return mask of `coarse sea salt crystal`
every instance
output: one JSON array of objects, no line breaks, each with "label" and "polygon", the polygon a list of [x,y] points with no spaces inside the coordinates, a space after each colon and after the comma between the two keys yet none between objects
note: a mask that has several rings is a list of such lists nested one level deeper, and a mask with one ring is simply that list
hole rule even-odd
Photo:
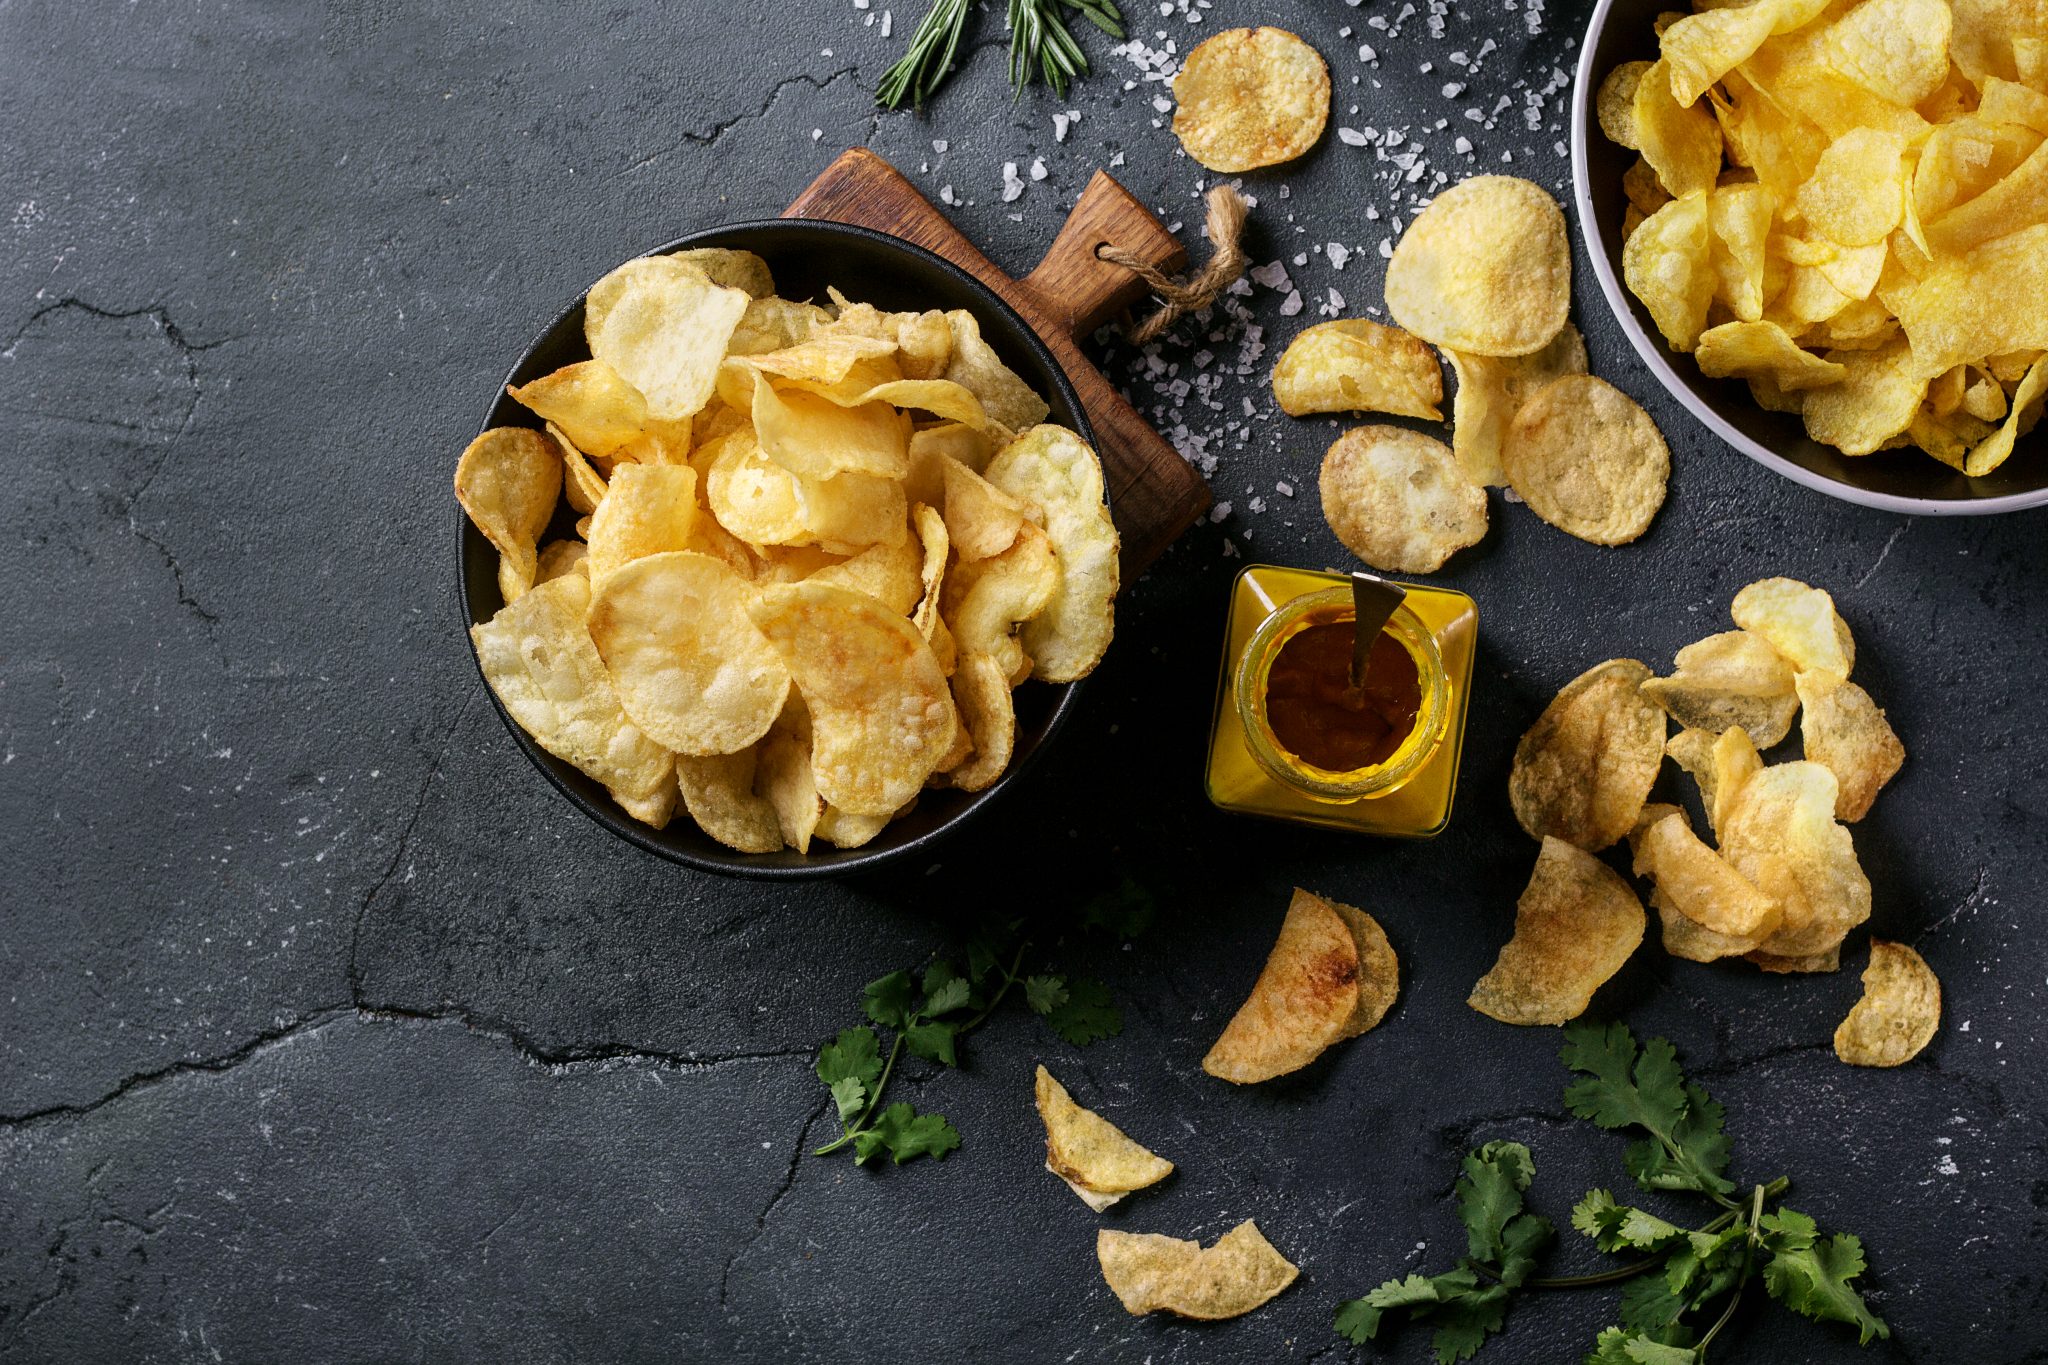
[{"label": "coarse sea salt crystal", "polygon": [[1042,158],[1034,158],[1028,172],[1031,180],[1035,182],[1045,180],[1049,173],[1047,168]]},{"label": "coarse sea salt crystal", "polygon": [[1284,496],[1293,497],[1295,492],[1294,486],[1290,483],[1285,481],[1279,481],[1274,485],[1277,492]]},{"label": "coarse sea salt crystal", "polygon": [[1264,265],[1252,268],[1248,273],[1254,281],[1268,288],[1277,290],[1288,288],[1290,284],[1288,273],[1282,261],[1274,260]]},{"label": "coarse sea salt crystal", "polygon": [[1302,296],[1298,290],[1293,290],[1288,293],[1279,310],[1282,316],[1294,316],[1300,313],[1304,306]]},{"label": "coarse sea salt crystal", "polygon": [[1026,186],[1017,173],[1017,166],[1015,162],[1006,162],[1003,167],[1002,176],[1002,200],[1006,203],[1014,202],[1024,194]]},{"label": "coarse sea salt crystal", "polygon": [[885,39],[890,38],[893,21],[893,11],[883,11],[880,27],[880,36]]},{"label": "coarse sea salt crystal", "polygon": [[1350,248],[1341,243],[1331,242],[1326,245],[1326,254],[1333,267],[1339,271],[1343,270],[1349,259],[1351,253]]},{"label": "coarse sea salt crystal", "polygon": [[1366,135],[1355,129],[1341,125],[1337,131],[1340,141],[1349,146],[1365,146],[1368,140]]},{"label": "coarse sea salt crystal", "polygon": [[1055,139],[1056,143],[1064,143],[1068,134],[1070,120],[1068,115],[1064,113],[1054,113],[1053,118]]},{"label": "coarse sea salt crystal", "polygon": [[1208,514],[1209,519],[1212,524],[1221,522],[1228,518],[1232,510],[1232,503],[1228,501],[1222,501],[1213,505]]}]

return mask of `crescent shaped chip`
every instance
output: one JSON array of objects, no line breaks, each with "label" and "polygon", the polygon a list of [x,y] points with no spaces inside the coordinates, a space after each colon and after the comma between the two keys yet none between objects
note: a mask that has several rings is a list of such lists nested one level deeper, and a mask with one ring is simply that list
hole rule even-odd
[{"label": "crescent shaped chip", "polygon": [[591,515],[588,539],[590,549],[587,567],[594,586],[600,587],[611,574],[636,559],[665,552],[693,549],[692,531],[698,512],[696,471],[686,465],[625,463],[616,466],[606,492]]},{"label": "crescent shaped chip", "polygon": [[[1858,861],[1849,831],[1834,819],[1838,787],[1832,772],[1814,761],[1795,761],[1763,767],[1742,783],[1718,822],[1722,855],[1737,872],[1783,908],[1782,925],[1759,949],[1776,958],[1807,958],[1837,950],[1847,933],[1870,917],[1872,888]],[[1724,783],[1716,801],[1728,801]]]},{"label": "crescent shaped chip", "polygon": [[752,414],[758,446],[765,457],[802,478],[825,479],[848,472],[900,481],[908,473],[909,418],[885,401],[844,407],[801,389],[778,390],[766,374],[755,374]]},{"label": "crescent shaped chip", "polygon": [[1097,1253],[1104,1279],[1128,1312],[1137,1317],[1158,1310],[1195,1320],[1219,1320],[1242,1316],[1277,1296],[1297,1278],[1299,1272],[1261,1234],[1252,1220],[1245,1220],[1207,1249],[1190,1240],[1108,1229],[1098,1230]]},{"label": "crescent shaped chip", "polygon": [[809,720],[800,697],[792,697],[777,722],[759,744],[754,788],[769,801],[777,817],[782,843],[801,854],[807,853],[825,806],[818,794],[811,766]]},{"label": "crescent shaped chip", "polygon": [[944,517],[948,541],[963,563],[998,555],[1011,547],[1027,514],[1026,505],[955,459],[941,456]]},{"label": "crescent shaped chip", "polygon": [[[944,675],[928,643],[911,622],[864,595],[830,585],[802,582],[764,588],[747,609],[756,627],[781,656],[811,715],[813,770],[819,796],[846,815],[887,818],[915,798],[955,740],[958,717]],[[819,834],[831,839],[821,820]]]},{"label": "crescent shaped chip", "polygon": [[1551,382],[1522,405],[1510,425],[1502,449],[1502,464],[1509,483],[1544,521],[1580,539],[1599,545],[1625,545],[1644,534],[1665,499],[1671,464],[1669,450],[1651,418],[1635,401],[1605,381],[1589,375],[1570,375]]},{"label": "crescent shaped chip", "polygon": [[560,430],[579,451],[606,458],[638,439],[649,420],[645,398],[604,361],[590,360],[570,364],[520,386],[508,386],[508,394]]},{"label": "crescent shaped chip", "polygon": [[1059,582],[1044,612],[1027,621],[1019,635],[1038,679],[1055,683],[1075,681],[1091,672],[1107,650],[1114,633],[1114,603],[1120,584],[1119,537],[1104,500],[1104,476],[1097,454],[1074,433],[1058,426],[1037,426],[1025,431],[990,460],[983,474],[996,487],[1040,511],[1057,560]]},{"label": "crescent shaped chip", "polygon": [[1673,814],[1657,822],[1643,834],[1635,858],[1636,873],[1651,878],[1670,906],[1705,929],[1731,939],[1755,939],[1758,946],[1775,931],[1782,918],[1781,906],[1742,877],[1715,851],[1696,837],[1682,815]]},{"label": "crescent shaped chip", "polygon": [[1303,156],[1319,140],[1328,119],[1332,88],[1327,64],[1316,49],[1290,31],[1271,27],[1225,29],[1191,49],[1172,83],[1176,107],[1171,127],[1190,156],[1210,170],[1232,174],[1282,163]]},{"label": "crescent shaped chip", "polygon": [[687,812],[705,834],[720,843],[741,853],[778,852],[785,844],[775,804],[755,792],[759,751],[755,746],[734,753],[708,756],[677,755],[676,768],[681,798]]},{"label": "crescent shaped chip", "polygon": [[1868,812],[1878,793],[1905,762],[1904,746],[1868,693],[1857,684],[1822,673],[1802,672],[1797,677],[1797,697],[1802,706],[1801,729],[1804,757],[1825,766],[1837,779],[1836,819],[1846,823],[1858,822]]},{"label": "crescent shaped chip", "polygon": [[1855,645],[1849,628],[1836,609],[1831,595],[1797,580],[1781,577],[1757,581],[1743,588],[1733,599],[1730,612],[1737,626],[1764,639],[1798,672],[1812,671],[1846,679],[1854,667]]},{"label": "crescent shaped chip", "polygon": [[1175,1169],[1174,1165],[1134,1141],[1108,1120],[1078,1104],[1042,1064],[1035,1069],[1035,1103],[1046,1130],[1046,1168],[1063,1180],[1098,1212],[1130,1193],[1159,1182]]},{"label": "crescent shaped chip", "polygon": [[585,301],[585,333],[593,358],[607,363],[645,398],[650,416],[671,421],[691,417],[709,401],[728,345],[750,302],[746,292],[716,286],[697,266],[668,257],[643,257],[623,264],[593,285]]},{"label": "crescent shaped chip", "polygon": [[1336,1042],[1363,1032],[1383,1017],[1398,991],[1398,969],[1392,948],[1369,915],[1296,888],[1279,933],[1252,991],[1204,1058],[1203,1071],[1236,1084],[1256,1083],[1301,1069]]},{"label": "crescent shaped chip", "polygon": [[1459,465],[1450,448],[1432,437],[1394,426],[1366,426],[1345,433],[1327,449],[1319,474],[1319,493],[1326,522],[1341,543],[1364,562],[1383,571],[1433,573],[1455,552],[1479,542],[1486,533],[1488,518],[1486,494]]},{"label": "crescent shaped chip", "polygon": [[1833,1042],[1837,1058],[1851,1065],[1889,1068],[1903,1065],[1924,1050],[1938,1029],[1941,1009],[1941,983],[1923,958],[1908,945],[1873,938],[1868,963],[1862,975],[1864,993],[1836,1031]]},{"label": "crescent shaped chip", "polygon": [[694,248],[671,253],[673,259],[696,266],[715,284],[727,288],[741,290],[755,300],[768,300],[776,294],[776,286],[770,268],[764,259],[752,251],[734,248]]},{"label": "crescent shaped chip", "polygon": [[457,499],[471,521],[500,553],[498,581],[503,601],[513,603],[533,585],[537,571],[537,543],[552,517],[562,486],[563,467],[560,452],[544,434],[525,428],[493,428],[474,439],[460,457],[453,482]]},{"label": "crescent shaped chip", "polygon": [[1560,839],[1546,836],[1529,884],[1518,901],[1514,932],[1490,971],[1477,982],[1467,1002],[1474,1009],[1504,1023],[1523,1025],[1561,1025],[1583,1013],[1598,988],[1619,971],[1643,939],[1648,921],[1635,893],[1619,875],[1592,855]]},{"label": "crescent shaped chip", "polygon": [[730,754],[746,748],[765,734],[782,710],[790,685],[790,669],[748,616],[755,590],[718,559],[691,551],[667,551],[634,560],[601,579],[589,606],[588,628],[629,717],[651,737],[677,753],[702,756]]},{"label": "crescent shaped chip", "polygon": [[1509,794],[1518,821],[1531,838],[1555,837],[1594,853],[1627,835],[1642,810],[1662,764],[1667,726],[1665,712],[1641,693],[1641,686],[1652,674],[1637,660],[1619,659],[1596,665],[1563,687],[1518,744],[1510,774]]},{"label": "crescent shaped chip", "polygon": [[1595,101],[1596,121],[1607,138],[1628,150],[1639,150],[1639,144],[1634,131],[1633,101],[1636,87],[1652,63],[1638,60],[1620,63],[1609,72],[1598,88]]},{"label": "crescent shaped chip", "polygon": [[951,678],[952,695],[971,745],[970,757],[952,766],[940,765],[951,785],[970,792],[987,789],[1007,768],[1015,747],[1015,706],[1007,673],[1000,661],[990,654],[976,652],[959,656]]},{"label": "crescent shaped chip", "polygon": [[1785,739],[1802,700],[1795,688],[1794,671],[1766,641],[1743,630],[1719,633],[1688,645],[1676,654],[1672,676],[1645,680],[1641,690],[1683,728],[1704,730],[1716,736],[1734,725],[1745,730],[1758,748],[1767,748]]},{"label": "crescent shaped chip", "polygon": [[1311,326],[1294,337],[1273,370],[1272,387],[1282,410],[1293,416],[1352,411],[1380,412],[1441,421],[1442,378],[1440,366],[1427,344],[1401,330],[1362,319],[1340,319]]},{"label": "crescent shaped chip", "polygon": [[1024,649],[1012,630],[1047,610],[1060,586],[1061,569],[1048,536],[1033,523],[1021,522],[1015,542],[1002,553],[986,559],[955,563],[942,588],[942,615],[962,655],[984,654],[996,657],[1006,678],[1014,676],[1026,665]]},{"label": "crescent shaped chip", "polygon": [[1570,250],[1564,217],[1555,200],[1537,184],[1516,177],[1485,175],[1466,180],[1440,193],[1410,224],[1394,249],[1386,274],[1385,295],[1389,315],[1405,330],[1442,348],[1474,354],[1504,356],[1529,354],[1547,345],[1566,323],[1570,300]]}]

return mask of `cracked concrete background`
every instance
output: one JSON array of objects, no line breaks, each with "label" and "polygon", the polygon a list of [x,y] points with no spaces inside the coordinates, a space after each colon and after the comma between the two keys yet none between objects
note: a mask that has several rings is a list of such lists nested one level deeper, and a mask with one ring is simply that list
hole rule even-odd
[{"label": "cracked concrete background", "polygon": [[[1261,361],[1181,400],[1170,385],[1234,365],[1245,328],[1191,329],[1152,366],[1111,344],[1104,363],[1199,456],[1231,510],[1192,532],[1126,597],[1119,643],[1057,749],[1013,798],[925,866],[845,884],[791,887],[722,882],[650,860],[581,819],[520,759],[480,692],[454,609],[452,463],[513,356],[564,303],[617,261],[686,230],[774,213],[846,145],[889,155],[1008,268],[1027,269],[1092,171],[1106,164],[1194,240],[1202,171],[1179,154],[1133,64],[1087,33],[1098,71],[1064,100],[1001,86],[1000,14],[983,13],[966,68],[926,115],[877,114],[868,95],[917,13],[887,0],[790,0],[764,25],[709,4],[167,3],[133,7],[0,0],[0,421],[13,462],[0,514],[0,1003],[0,1360],[1301,1360],[1347,1356],[1327,1325],[1335,1300],[1458,1252],[1448,1186],[1467,1143],[1513,1136],[1537,1151],[1537,1206],[1559,1219],[1587,1184],[1614,1182],[1621,1144],[1561,1119],[1555,1032],[1499,1027],[1461,1003],[1503,937],[1533,856],[1503,797],[1512,743],[1563,680],[1616,654],[1663,664],[1754,577],[1785,572],[1830,588],[1859,635],[1859,679],[1890,711],[1912,757],[1855,837],[1876,889],[1875,932],[1916,944],[1945,981],[1944,1031],[1900,1072],[1845,1069],[1827,1039],[1858,992],[1861,934],[1838,976],[1787,980],[1639,954],[1594,1008],[1671,1039],[1729,1108],[1741,1175],[1792,1175],[1797,1206],[1864,1237],[1892,1342],[1872,1349],[1776,1311],[1744,1317],[1726,1360],[2048,1361],[2048,1084],[2039,1059],[2048,962],[2039,926],[2045,544],[2038,517],[1909,521],[1806,494],[1716,444],[1653,389],[1580,269],[1577,315],[1598,370],[1647,403],[1674,447],[1672,498],[1645,540],[1621,551],[1585,546],[1496,501],[1494,534],[1442,576],[1480,600],[1484,639],[1458,814],[1442,839],[1406,846],[1227,820],[1204,806],[1198,782],[1226,584],[1244,559],[1343,563],[1313,504],[1314,471],[1331,426],[1273,417]],[[1503,167],[1561,188],[1562,82],[1585,5],[1460,5],[1436,34],[1403,4],[1217,3],[1201,25],[1129,6],[1149,47],[1230,22],[1286,23],[1332,58],[1340,126],[1403,133],[1452,176]],[[1105,979],[1126,1015],[1121,1036],[1077,1052],[1019,1012],[976,1034],[962,1072],[908,1075],[904,1095],[953,1118],[966,1144],[946,1162],[872,1171],[805,1155],[831,1128],[809,1062],[873,977],[952,945],[979,907],[1026,915],[1059,961]],[[1403,955],[1404,994],[1386,1024],[1297,1077],[1242,1092],[1209,1081],[1195,1062],[1244,991],[1295,882],[1372,909]],[[1380,153],[1332,134],[1302,165],[1254,177],[1253,258],[1282,261],[1313,313],[1335,287],[1354,317],[1379,300],[1379,244],[1413,192]],[[1209,1327],[1126,1317],[1101,1283],[1090,1252],[1097,1223],[1208,1238],[1249,1215],[1304,1269],[1304,1281],[1252,1317]],[[1042,1171],[1028,1076],[1038,1060],[1181,1170],[1099,1221]],[[1519,1307],[1490,1359],[1573,1360],[1612,1306],[1597,1293]],[[1065,910],[1126,871],[1159,895],[1159,925],[1123,952],[1067,936]],[[1263,285],[1244,302],[1269,343],[1302,323]],[[1414,1333],[1367,1357],[1425,1358]],[[1028,189],[1002,200],[1005,161]]]}]

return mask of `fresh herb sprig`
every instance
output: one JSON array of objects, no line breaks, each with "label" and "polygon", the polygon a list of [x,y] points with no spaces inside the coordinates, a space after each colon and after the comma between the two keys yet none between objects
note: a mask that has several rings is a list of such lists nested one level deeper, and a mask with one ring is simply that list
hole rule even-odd
[{"label": "fresh herb sprig", "polygon": [[1670,1043],[1656,1038],[1640,1049],[1626,1025],[1573,1025],[1562,1058],[1581,1077],[1566,1088],[1565,1103],[1573,1113],[1602,1127],[1646,1133],[1624,1153],[1624,1167],[1644,1190],[1694,1194],[1720,1206],[1719,1214],[1692,1229],[1619,1202],[1608,1189],[1591,1189],[1572,1211],[1572,1225],[1604,1252],[1635,1254],[1633,1262],[1601,1273],[1560,1278],[1534,1276],[1535,1254],[1551,1239],[1551,1224],[1521,1208],[1535,1169],[1526,1146],[1492,1142],[1468,1154],[1456,1188],[1469,1251],[1449,1273],[1392,1280],[1337,1309],[1336,1331],[1358,1345],[1374,1339],[1390,1311],[1435,1324],[1433,1345],[1439,1365],[1468,1359],[1503,1325],[1511,1298],[1517,1291],[1590,1288],[1626,1282],[1618,1307],[1620,1322],[1601,1331],[1584,1365],[1701,1365],[1759,1274],[1766,1294],[1807,1317],[1856,1326],[1861,1345],[1890,1334],[1853,1283],[1866,1267],[1860,1241],[1848,1233],[1824,1239],[1811,1217],[1775,1204],[1789,1186],[1784,1178],[1753,1186],[1741,1198],[1727,1172],[1731,1153],[1722,1107],[1682,1074]]},{"label": "fresh herb sprig", "polygon": [[[1058,96],[1064,97],[1070,81],[1089,70],[1089,63],[1066,24],[1069,12],[1077,14],[1114,39],[1123,39],[1122,15],[1113,0],[1007,0],[1010,49],[1006,71],[1017,94],[1040,75]],[[952,73],[973,0],[936,0],[912,33],[906,54],[888,69],[878,87],[877,102],[893,110],[908,101],[920,109]]]}]

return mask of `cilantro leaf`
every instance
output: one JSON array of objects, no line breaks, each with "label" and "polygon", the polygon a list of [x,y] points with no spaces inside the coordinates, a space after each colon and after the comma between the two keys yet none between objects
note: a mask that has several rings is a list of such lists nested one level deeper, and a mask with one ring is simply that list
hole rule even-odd
[{"label": "cilantro leaf", "polygon": [[1585,1077],[1567,1088],[1564,1100],[1573,1113],[1608,1129],[1639,1127],[1649,1132],[1657,1142],[1632,1144],[1625,1155],[1625,1165],[1645,1188],[1701,1191],[1727,1195],[1736,1187],[1724,1176],[1730,1145],[1721,1131],[1722,1111],[1702,1090],[1685,1082],[1670,1042],[1654,1038],[1639,1051],[1628,1027],[1617,1022],[1603,1029],[1591,1024],[1568,1026],[1563,1060]]},{"label": "cilantro leaf", "polygon": [[1376,1335],[1383,1313],[1388,1309],[1433,1306],[1439,1302],[1437,1289],[1432,1281],[1418,1274],[1411,1274],[1402,1279],[1387,1281],[1361,1298],[1341,1303],[1338,1308],[1335,1323],[1336,1331],[1354,1344],[1365,1344]]},{"label": "cilantro leaf", "polygon": [[1608,1252],[1618,1251],[1624,1244],[1618,1231],[1630,1209],[1617,1204],[1611,1192],[1603,1188],[1596,1188],[1589,1191],[1573,1209],[1571,1217],[1573,1226],[1584,1235],[1593,1239],[1600,1250]]},{"label": "cilantro leaf", "polygon": [[1114,890],[1097,894],[1084,904],[1081,911],[1081,921],[1084,928],[1104,931],[1123,941],[1135,940],[1148,929],[1156,913],[1156,901],[1151,892],[1127,875]]},{"label": "cilantro leaf", "polygon": [[1632,1331],[1619,1327],[1609,1327],[1600,1333],[1593,1352],[1584,1357],[1584,1365],[1691,1365],[1698,1360],[1698,1351],[1689,1348],[1691,1336],[1684,1328],[1676,1327],[1652,1331]]},{"label": "cilantro leaf", "polygon": [[1636,1277],[1624,1286],[1618,1311],[1622,1326],[1636,1332],[1667,1326],[1677,1322],[1687,1306],[1686,1296],[1674,1288],[1667,1273],[1652,1272]]},{"label": "cilantro leaf", "polygon": [[901,1032],[906,1046],[915,1055],[950,1067],[958,1065],[955,1044],[959,1030],[956,1024],[939,1021],[912,1024]]},{"label": "cilantro leaf", "polygon": [[922,1013],[929,1015],[942,1014],[967,1004],[971,989],[969,981],[960,975],[951,962],[939,958],[927,968],[922,984],[925,1000]]},{"label": "cilantro leaf", "polygon": [[872,1126],[856,1134],[854,1138],[856,1164],[864,1164],[872,1157],[886,1151],[897,1166],[921,1154],[939,1158],[960,1146],[960,1135],[944,1117],[936,1114],[918,1115],[908,1102],[898,1102],[885,1108],[876,1118]]},{"label": "cilantro leaf", "polygon": [[864,991],[864,1007],[869,1018],[875,1023],[891,1028],[901,1029],[910,1017],[915,987],[910,972],[898,970],[868,984]]},{"label": "cilantro leaf", "polygon": [[1064,978],[1056,975],[1034,975],[1026,979],[1024,984],[1027,1003],[1034,1013],[1044,1016],[1068,1001],[1068,993]]},{"label": "cilantro leaf", "polygon": [[1787,1240],[1792,1243],[1776,1246],[1763,1274],[1768,1292],[1788,1307],[1814,1319],[1846,1323],[1859,1329],[1859,1344],[1867,1345],[1874,1338],[1889,1338],[1889,1327],[1869,1310],[1859,1291],[1850,1283],[1866,1269],[1859,1238],[1845,1233],[1822,1241],[1814,1237],[1812,1220],[1794,1213],[1802,1227]]},{"label": "cilantro leaf", "polygon": [[868,1086],[855,1076],[845,1076],[831,1083],[830,1090],[836,1106],[839,1119],[843,1126],[861,1112],[868,1095]]},{"label": "cilantro leaf", "polygon": [[876,1036],[872,1030],[863,1026],[855,1026],[842,1031],[833,1042],[821,1047],[815,1066],[818,1078],[837,1092],[838,1082],[847,1079],[857,1080],[864,1089],[872,1087],[880,1077],[883,1065]]},{"label": "cilantro leaf", "polygon": [[1092,978],[1077,978],[1068,983],[1068,999],[1046,1013],[1047,1021],[1064,1040],[1078,1046],[1120,1034],[1122,1027],[1121,1012],[1112,1004],[1106,987]]},{"label": "cilantro leaf", "polygon": [[1520,1287],[1534,1270],[1536,1263],[1535,1253],[1553,1238],[1555,1229],[1548,1219],[1529,1213],[1522,1213],[1510,1220],[1502,1230],[1502,1249],[1499,1260],[1500,1277],[1503,1284],[1511,1289]]},{"label": "cilantro leaf", "polygon": [[1502,1247],[1502,1228],[1523,1209],[1523,1193],[1534,1176],[1533,1161],[1526,1146],[1510,1142],[1492,1142],[1468,1154],[1463,1161],[1464,1174],[1456,1185],[1461,1220],[1468,1230],[1468,1252],[1475,1261],[1490,1263],[1498,1261]]},{"label": "cilantro leaf", "polygon": [[1431,1320],[1439,1324],[1431,1339],[1438,1365],[1448,1365],[1470,1358],[1484,1342],[1488,1335],[1499,1330],[1505,1319],[1509,1289],[1503,1285],[1491,1285],[1484,1289],[1459,1295],[1449,1300],[1431,1314]]}]

